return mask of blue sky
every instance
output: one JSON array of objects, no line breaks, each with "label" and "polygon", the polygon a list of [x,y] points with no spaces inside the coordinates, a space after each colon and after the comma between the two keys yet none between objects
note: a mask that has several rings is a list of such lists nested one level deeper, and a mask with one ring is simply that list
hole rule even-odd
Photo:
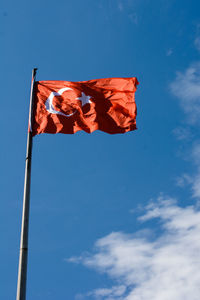
[{"label": "blue sky", "polygon": [[1,203],[0,218],[1,222],[0,273],[0,299],[9,300],[15,298],[17,279],[23,188],[31,71],[34,67],[38,67],[37,80],[63,80],[76,81],[110,77],[137,77],[140,83],[136,95],[138,111],[137,123],[138,131],[113,136],[99,131],[89,134],[80,131],[74,135],[41,135],[34,137],[32,171],[27,299],[66,300],[180,300],[185,299],[196,300],[200,298],[200,241],[200,214],[199,210],[200,188],[200,27],[200,5],[199,1],[157,0],[153,1],[147,0],[51,1],[6,1],[2,2],[0,9],[1,70],[0,77],[2,85],[1,100],[1,186],[0,193]]}]

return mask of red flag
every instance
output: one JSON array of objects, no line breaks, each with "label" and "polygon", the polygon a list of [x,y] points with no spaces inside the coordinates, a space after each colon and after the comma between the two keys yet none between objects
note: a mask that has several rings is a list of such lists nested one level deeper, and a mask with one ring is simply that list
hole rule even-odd
[{"label": "red flag", "polygon": [[35,83],[35,101],[33,126],[32,130],[34,135],[42,133],[63,133],[72,134],[80,130],[83,130],[89,133],[97,129],[111,134],[118,133],[122,133],[136,129],[136,114],[135,93],[138,82],[136,77],[131,78],[111,78],[77,82],[61,81],[39,81]]}]

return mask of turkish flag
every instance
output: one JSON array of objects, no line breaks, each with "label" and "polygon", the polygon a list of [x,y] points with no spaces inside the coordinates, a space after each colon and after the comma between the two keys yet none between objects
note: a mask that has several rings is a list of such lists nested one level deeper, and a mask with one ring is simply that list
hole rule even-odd
[{"label": "turkish flag", "polygon": [[32,130],[33,136],[42,133],[61,133],[72,134],[80,130],[90,133],[97,129],[111,134],[122,133],[136,129],[136,114],[135,93],[138,82],[136,77],[131,78],[110,78],[76,82],[62,81],[41,81],[35,82],[35,89],[34,110]]}]

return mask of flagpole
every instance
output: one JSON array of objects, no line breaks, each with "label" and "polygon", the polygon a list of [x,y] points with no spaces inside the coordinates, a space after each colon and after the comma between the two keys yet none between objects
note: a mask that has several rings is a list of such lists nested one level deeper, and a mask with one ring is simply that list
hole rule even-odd
[{"label": "flagpole", "polygon": [[32,74],[31,91],[30,95],[29,118],[29,123],[27,139],[26,159],[25,170],[24,188],[23,205],[22,220],[21,231],[20,252],[19,257],[18,278],[17,289],[17,293],[16,300],[26,300],[26,286],[27,270],[28,248],[28,235],[29,217],[30,195],[31,172],[32,145],[32,122],[33,112],[34,90],[34,86],[37,68],[32,69]]}]

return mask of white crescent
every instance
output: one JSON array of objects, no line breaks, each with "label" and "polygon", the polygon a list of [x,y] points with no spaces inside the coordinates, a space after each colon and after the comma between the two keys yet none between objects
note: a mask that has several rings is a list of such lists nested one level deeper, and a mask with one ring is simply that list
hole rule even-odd
[{"label": "white crescent", "polygon": [[[65,114],[61,112],[56,110],[53,105],[53,99],[55,96],[59,96],[63,94],[62,93],[68,90],[73,90],[72,88],[66,87],[61,89],[57,92],[51,92],[50,96],[47,99],[45,103],[46,110],[50,113],[53,114],[57,114],[62,115],[66,117],[70,117],[76,113],[76,111],[70,114]],[[90,98],[92,97],[85,95],[82,91],[82,93],[81,97],[78,97],[74,99],[76,100],[80,100],[82,102],[82,106],[83,106],[88,103],[91,103]]]}]

